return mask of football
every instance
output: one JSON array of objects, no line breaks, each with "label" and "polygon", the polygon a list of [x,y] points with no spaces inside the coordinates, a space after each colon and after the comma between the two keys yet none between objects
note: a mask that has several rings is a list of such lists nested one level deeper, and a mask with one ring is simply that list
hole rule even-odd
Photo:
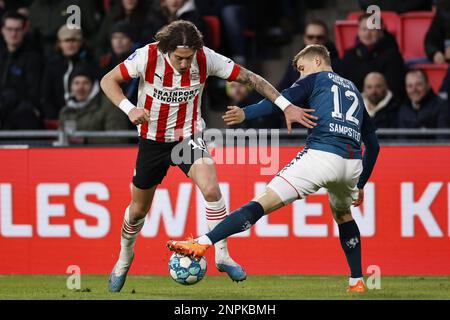
[{"label": "football", "polygon": [[203,257],[199,260],[194,259],[189,257],[174,253],[171,257],[168,264],[170,276],[171,276],[173,280],[180,284],[185,285],[192,285],[197,283],[203,279],[206,273],[207,269],[207,263],[205,258]]}]

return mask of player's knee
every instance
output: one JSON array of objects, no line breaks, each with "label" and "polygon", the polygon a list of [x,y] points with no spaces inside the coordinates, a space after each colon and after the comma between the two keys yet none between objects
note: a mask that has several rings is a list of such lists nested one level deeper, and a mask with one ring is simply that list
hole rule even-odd
[{"label": "player's knee", "polygon": [[145,217],[149,209],[147,205],[140,203],[131,201],[129,209],[129,214],[130,222],[137,221]]},{"label": "player's knee", "polygon": [[352,220],[353,218],[350,209],[336,209],[332,208],[334,220],[335,220],[337,224],[341,224]]},{"label": "player's knee", "polygon": [[219,201],[222,196],[220,190],[218,186],[212,185],[214,186],[207,186],[203,188],[202,192],[204,197],[206,201],[211,202]]}]

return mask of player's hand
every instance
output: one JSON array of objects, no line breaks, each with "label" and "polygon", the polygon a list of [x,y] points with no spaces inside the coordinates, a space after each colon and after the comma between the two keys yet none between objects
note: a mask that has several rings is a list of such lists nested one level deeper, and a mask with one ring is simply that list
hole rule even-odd
[{"label": "player's hand", "polygon": [[358,196],[356,200],[355,198],[352,202],[353,206],[357,207],[360,206],[364,199],[364,189],[359,189],[358,192]]},{"label": "player's hand", "polygon": [[228,110],[222,117],[224,121],[227,125],[233,125],[242,123],[245,119],[245,115],[244,110],[236,106],[227,106]]},{"label": "player's hand", "polygon": [[445,57],[443,53],[439,51],[438,51],[434,54],[433,61],[434,63],[438,64],[445,63]]},{"label": "player's hand", "polygon": [[289,105],[284,111],[288,132],[291,133],[292,131],[292,123],[299,123],[308,128],[314,128],[317,124],[312,120],[317,120],[317,117],[310,114],[316,110],[312,109],[308,109],[300,108],[294,105]]},{"label": "player's hand", "polygon": [[131,109],[128,115],[129,118],[132,123],[136,125],[142,124],[149,121],[150,115],[149,111],[145,109],[136,107],[132,109]]}]

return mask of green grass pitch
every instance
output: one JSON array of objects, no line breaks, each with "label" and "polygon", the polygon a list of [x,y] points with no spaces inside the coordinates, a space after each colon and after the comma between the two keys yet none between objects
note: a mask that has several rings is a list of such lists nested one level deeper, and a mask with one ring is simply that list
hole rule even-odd
[{"label": "green grass pitch", "polygon": [[66,286],[67,276],[48,276],[0,275],[0,300],[11,299],[56,299],[60,300],[105,299],[162,299],[166,300],[187,299],[213,299],[217,300],[236,299],[250,300],[279,299],[285,300],[310,299],[450,299],[450,276],[381,276],[381,290],[369,290],[364,294],[351,294],[346,293],[347,278],[343,276],[250,276],[245,282],[235,283],[225,276],[208,276],[199,283],[191,286],[184,286],[176,283],[168,276],[129,276],[121,293],[109,293],[107,289],[108,275],[91,275],[81,276],[81,290],[69,290]]}]

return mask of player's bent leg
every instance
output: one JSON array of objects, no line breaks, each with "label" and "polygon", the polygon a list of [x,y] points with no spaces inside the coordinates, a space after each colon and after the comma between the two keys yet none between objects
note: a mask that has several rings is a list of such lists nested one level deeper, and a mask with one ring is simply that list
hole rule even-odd
[{"label": "player's bent leg", "polygon": [[[196,184],[202,193],[205,200],[206,216],[207,224],[210,231],[214,229],[218,224],[226,218],[227,212],[225,202],[222,197],[217,179],[216,169],[213,160],[210,158],[200,158],[193,163],[189,170],[188,175]],[[246,274],[243,268],[231,258],[228,251],[227,240],[224,239],[215,243],[215,262],[217,269],[221,272],[226,272],[233,281],[242,281],[246,279]]]},{"label": "player's bent leg", "polygon": [[247,230],[259,220],[263,215],[272,211],[284,205],[284,204],[278,194],[269,188],[265,188],[267,189],[259,196],[245,205],[234,211],[228,216],[211,231],[207,234],[200,237],[198,239],[185,241],[174,241],[170,240],[167,244],[170,250],[186,255],[191,255],[197,257],[203,256],[211,245],[234,234]]},{"label": "player's bent leg", "polygon": [[133,185],[132,186],[132,199],[130,205],[126,208],[121,231],[121,249],[119,258],[114,267],[109,278],[109,292],[118,292],[122,289],[132,262],[134,258],[134,246],[138,235],[144,225],[145,217],[150,208],[156,188],[156,185],[148,189],[140,189]]},{"label": "player's bent leg", "polygon": [[341,246],[345,254],[351,273],[349,280],[349,284],[347,292],[355,292],[362,293],[366,291],[363,277],[361,259],[361,242],[359,229],[351,214],[350,209],[336,209],[332,207],[333,216],[338,225]]}]

